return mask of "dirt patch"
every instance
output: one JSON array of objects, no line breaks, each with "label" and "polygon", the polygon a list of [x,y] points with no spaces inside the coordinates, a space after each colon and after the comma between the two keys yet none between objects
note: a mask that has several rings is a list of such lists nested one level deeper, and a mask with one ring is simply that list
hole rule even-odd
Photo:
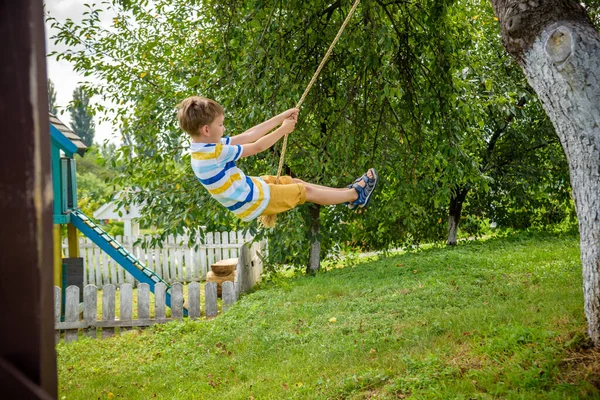
[{"label": "dirt patch", "polygon": [[566,382],[570,384],[580,384],[583,382],[587,382],[594,386],[596,389],[600,390],[600,348],[594,347],[588,338],[579,342],[576,347],[572,348],[566,353],[566,357],[561,362],[561,378]]}]

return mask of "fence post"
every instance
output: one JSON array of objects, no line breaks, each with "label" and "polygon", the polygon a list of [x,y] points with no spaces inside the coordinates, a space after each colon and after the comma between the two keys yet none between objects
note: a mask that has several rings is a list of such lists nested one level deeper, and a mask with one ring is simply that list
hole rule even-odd
[{"label": "fence post", "polygon": [[[115,285],[110,284],[103,286],[102,292],[102,321],[115,321],[115,301],[116,289]],[[114,335],[114,328],[110,328],[102,327],[102,338],[110,337]]]},{"label": "fence post", "polygon": [[205,308],[207,317],[212,317],[216,316],[218,312],[217,303],[217,283],[213,282],[207,282],[205,285]]},{"label": "fence post", "polygon": [[[120,287],[121,298],[120,299],[120,320],[123,321],[130,322],[132,319],[132,304],[133,290],[131,284],[127,283],[122,283]],[[132,328],[122,327],[121,332]]]},{"label": "fence post", "polygon": [[[79,301],[80,291],[79,287],[75,286],[70,286],[66,289],[65,310],[65,322],[79,322]],[[69,329],[65,331],[65,341],[69,342],[78,340],[78,329]]]},{"label": "fence post", "polygon": [[248,243],[246,243],[241,246],[239,255],[238,260],[237,270],[238,288],[239,293],[244,293],[250,290],[253,285],[251,265],[251,252]]},{"label": "fence post", "polygon": [[[55,325],[61,321],[61,307],[62,295],[61,288],[56,286],[54,288],[54,307]],[[55,332],[55,341],[57,344],[60,340],[60,330],[56,329]]]},{"label": "fence post", "polygon": [[150,294],[149,284],[145,283],[141,283],[138,287],[138,320],[146,320],[150,319],[150,299],[149,292]]},{"label": "fence post", "polygon": [[96,286],[89,284],[84,287],[84,321],[91,326],[89,326],[86,330],[86,336],[93,338],[97,338],[97,328],[91,324],[97,320],[97,292],[98,290]]},{"label": "fence post", "polygon": [[199,318],[201,314],[200,305],[200,282],[191,282],[188,287],[188,315],[190,319],[195,319]]},{"label": "fence post", "polygon": [[172,285],[171,290],[171,312],[172,318],[177,319],[183,319],[183,305],[184,301],[183,292],[183,287],[181,283],[177,282]]},{"label": "fence post", "polygon": [[166,285],[160,281],[159,283],[155,284],[155,288],[154,292],[155,296],[155,319],[158,321],[164,321],[166,318]]},{"label": "fence post", "polygon": [[230,307],[235,301],[235,287],[233,282],[229,281],[222,282],[222,297],[223,301],[222,306],[222,310],[223,312],[227,311]]}]

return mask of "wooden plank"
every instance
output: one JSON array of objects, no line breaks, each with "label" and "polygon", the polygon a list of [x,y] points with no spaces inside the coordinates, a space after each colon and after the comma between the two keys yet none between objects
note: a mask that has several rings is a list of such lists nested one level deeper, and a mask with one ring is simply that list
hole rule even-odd
[{"label": "wooden plank", "polygon": [[[66,289],[65,310],[65,322],[79,322],[79,303],[80,291],[79,287],[75,286],[70,286]],[[70,329],[65,331],[65,341],[67,342],[76,341],[78,338],[78,329]]]},{"label": "wooden plank", "polygon": [[80,237],[79,242],[80,242],[79,247],[80,251],[80,255],[83,259],[83,287],[87,286],[89,284],[88,271],[87,265],[88,263],[86,255],[86,251],[83,251],[85,250],[81,248],[81,242]]},{"label": "wooden plank", "polygon": [[155,296],[155,319],[160,321],[166,319],[166,285],[160,281],[159,283],[155,284],[154,292]]},{"label": "wooden plank", "polygon": [[147,249],[145,250],[146,254],[146,267],[153,271],[155,271],[156,266],[154,265],[156,264],[155,261],[159,261],[154,259],[154,254],[153,250],[149,249]]},{"label": "wooden plank", "polygon": [[111,278],[111,283],[118,287],[120,283],[118,276],[118,270],[121,268],[117,264],[112,258],[108,257],[109,259],[109,267]]},{"label": "wooden plank", "polygon": [[214,234],[211,232],[207,232],[205,233],[206,245],[204,246],[207,250],[207,264],[206,272],[208,272],[209,268],[209,266],[213,264],[215,261],[215,246],[213,246],[214,240]]},{"label": "wooden plank", "polygon": [[123,283],[120,287],[120,320],[124,322],[130,322],[132,319],[132,308],[133,292],[132,285],[127,283]]},{"label": "wooden plank", "polygon": [[[115,285],[110,284],[103,286],[102,291],[102,320],[106,321],[115,322],[115,305],[116,289]],[[102,328],[102,338],[110,337],[114,335],[114,328]]]},{"label": "wooden plank", "polygon": [[158,248],[153,249],[144,249],[145,253],[148,259],[153,258],[152,268],[148,267],[161,277],[164,281],[168,281],[168,270],[166,273],[163,264],[164,263],[162,255],[162,249]]},{"label": "wooden plank", "polygon": [[221,232],[222,255],[222,259],[225,259],[230,258],[230,252],[228,247],[229,243],[229,232]]},{"label": "wooden plank", "polygon": [[206,275],[208,271],[207,250],[204,246],[201,246],[198,250],[199,258],[199,262],[198,267],[200,281],[206,279]]},{"label": "wooden plank", "polygon": [[147,253],[140,247],[139,246],[139,251],[140,251],[138,259],[139,259],[142,264],[148,268],[150,268],[148,264],[147,257]]},{"label": "wooden plank", "polygon": [[[209,244],[203,244],[199,247],[209,249],[221,249],[225,248],[230,249],[236,249],[241,245],[229,243],[230,244],[216,244],[213,243]],[[205,239],[206,237],[206,240],[209,236],[209,233],[206,233]]]},{"label": "wooden plank", "polygon": [[174,278],[173,274],[171,272],[170,267],[171,261],[169,255],[169,251],[168,247],[163,247],[160,251],[162,262],[163,279],[167,281],[168,282],[172,282]]},{"label": "wooden plank", "polygon": [[193,282],[188,285],[188,316],[192,319],[196,319],[200,317],[201,313],[200,290],[200,282]]},{"label": "wooden plank", "polygon": [[191,282],[193,278],[192,270],[193,268],[193,250],[191,249],[185,249],[184,252],[184,260],[185,278],[185,282]]},{"label": "wooden plank", "polygon": [[205,308],[207,317],[214,317],[218,314],[217,295],[217,283],[213,282],[207,282],[205,285]]},{"label": "wooden plank", "polygon": [[[61,314],[62,292],[60,287],[54,286],[54,308],[55,324],[55,328],[61,321]],[[55,343],[58,343],[60,340],[60,329],[54,328],[56,329],[55,336]]]},{"label": "wooden plank", "polygon": [[215,262],[223,259],[222,253],[221,240],[221,233],[219,232],[215,232],[213,233],[214,239],[214,243],[218,246],[215,250],[214,255],[215,253]]},{"label": "wooden plank", "polygon": [[182,271],[182,253],[180,249],[173,248],[170,252],[171,254],[171,276],[173,282],[179,281],[179,282],[183,280]]},{"label": "wooden plank", "polygon": [[145,283],[138,284],[138,319],[142,320],[145,319],[150,319],[150,294],[149,296],[150,291],[149,284]]},{"label": "wooden plank", "polygon": [[111,284],[110,277],[109,269],[109,265],[108,261],[110,258],[108,255],[103,252],[101,252],[101,261],[102,265],[103,277],[102,282],[103,282],[102,286]]},{"label": "wooden plank", "polygon": [[124,269],[121,265],[115,262],[114,264],[115,266],[116,284],[120,285],[119,286],[124,283],[123,273]]},{"label": "wooden plank", "polygon": [[[133,236],[135,237],[131,238],[130,243],[128,246],[128,251],[130,251],[137,259],[141,261],[140,258],[140,253],[138,247],[133,245],[137,239],[137,237]],[[129,272],[125,271],[125,276],[126,282],[131,284],[134,288],[136,285],[135,279],[133,277]]]},{"label": "wooden plank", "polygon": [[223,312],[230,308],[230,307],[235,301],[235,296],[234,283],[230,281],[227,281],[222,283],[222,300],[223,298],[222,308]]},{"label": "wooden plank", "polygon": [[[95,285],[86,285],[84,288],[84,321],[91,326],[97,319],[97,294],[98,290]],[[90,328],[86,330],[85,335],[91,338],[97,338],[97,328]]]},{"label": "wooden plank", "polygon": [[89,258],[93,260],[94,266],[93,266],[95,273],[95,279],[93,283],[98,287],[100,287],[103,285],[101,267],[101,250],[98,248],[94,249],[88,249]]},{"label": "wooden plank", "polygon": [[237,274],[239,293],[245,293],[251,289],[254,283],[252,277],[251,259],[250,258],[251,250],[247,244],[244,244],[240,250],[240,254],[238,262],[238,276]]},{"label": "wooden plank", "polygon": [[126,321],[115,320],[113,321],[103,321],[99,320],[89,323],[85,321],[67,322],[63,322],[57,323],[56,328],[60,330],[73,329],[87,329],[92,328],[96,329],[98,328],[107,329],[119,327],[134,327],[153,326],[151,325],[166,323],[172,321],[172,319],[168,319],[160,320],[150,319]]},{"label": "wooden plank", "polygon": [[183,302],[184,304],[183,288],[182,284],[178,282],[174,282],[171,288],[171,314],[173,319],[183,319]]},{"label": "wooden plank", "polygon": [[229,258],[237,258],[239,253],[238,251],[237,244],[238,240],[237,239],[237,232],[232,231],[230,232],[229,233],[229,242],[231,245],[235,245],[237,247],[230,248]]}]

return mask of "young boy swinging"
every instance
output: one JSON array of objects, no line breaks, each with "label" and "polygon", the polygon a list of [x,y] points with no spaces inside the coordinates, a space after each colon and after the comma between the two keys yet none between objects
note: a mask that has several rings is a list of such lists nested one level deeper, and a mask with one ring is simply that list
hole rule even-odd
[{"label": "young boy swinging", "polygon": [[242,220],[251,221],[258,217],[282,213],[306,202],[310,202],[322,205],[348,204],[350,208],[367,206],[378,182],[376,171],[372,168],[346,188],[337,189],[313,184],[287,176],[281,176],[277,185],[275,176],[248,177],[236,165],[236,160],[254,155],[268,149],[284,136],[294,131],[299,109],[290,109],[236,136],[224,137],[224,108],[215,101],[203,97],[193,96],[182,101],[178,106],[179,110],[177,115],[181,128],[191,136],[191,163],[196,176],[213,197]]}]

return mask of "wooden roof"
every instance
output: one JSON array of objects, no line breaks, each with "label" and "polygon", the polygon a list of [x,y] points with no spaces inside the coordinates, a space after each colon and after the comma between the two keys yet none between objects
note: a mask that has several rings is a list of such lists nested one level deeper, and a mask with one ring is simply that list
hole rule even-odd
[{"label": "wooden roof", "polygon": [[88,147],[83,143],[82,139],[78,136],[69,128],[64,124],[53,114],[49,112],[49,118],[50,124],[54,126],[64,137],[74,144],[77,148],[77,153],[83,156]]}]

